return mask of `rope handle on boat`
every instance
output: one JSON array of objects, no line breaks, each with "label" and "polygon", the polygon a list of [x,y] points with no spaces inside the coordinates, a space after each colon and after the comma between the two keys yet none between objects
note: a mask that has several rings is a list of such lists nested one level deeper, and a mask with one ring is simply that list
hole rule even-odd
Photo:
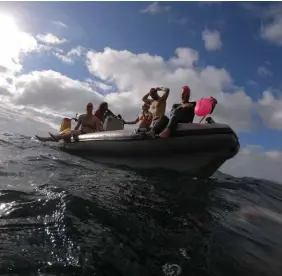
[{"label": "rope handle on boat", "polygon": [[199,123],[203,123],[202,122],[206,117],[207,116],[203,116],[199,122]]}]

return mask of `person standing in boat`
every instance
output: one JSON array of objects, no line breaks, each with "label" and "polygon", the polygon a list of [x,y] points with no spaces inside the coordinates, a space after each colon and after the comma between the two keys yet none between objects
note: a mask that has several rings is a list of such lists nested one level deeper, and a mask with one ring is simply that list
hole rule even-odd
[{"label": "person standing in boat", "polygon": [[[168,119],[165,115],[167,98],[168,98],[170,90],[169,88],[163,88],[165,87],[160,88],[156,87],[158,88],[151,88],[149,93],[146,94],[142,99],[142,101],[149,105],[150,105],[150,110],[153,116],[152,122],[152,126],[151,130],[146,133],[146,135],[153,136],[161,131],[166,125],[168,121]],[[163,95],[161,96],[158,95],[158,91],[164,91]],[[147,99],[150,95],[151,99]]]},{"label": "person standing in boat", "polygon": [[126,124],[135,124],[139,123],[139,129],[144,129],[149,130],[152,122],[153,120],[153,114],[149,111],[150,105],[146,103],[145,102],[142,106],[142,113],[135,119],[137,120],[127,122],[123,120],[123,123]]},{"label": "person standing in boat", "polygon": [[[194,118],[195,114],[195,110],[196,102],[191,102],[190,99],[191,91],[189,87],[188,86],[184,86],[182,87],[181,96],[181,103],[179,104],[175,104],[173,105],[171,110],[169,122],[165,128],[159,135],[160,138],[166,138],[170,137],[173,132],[176,131],[177,125],[179,123],[193,123]],[[214,102],[213,106],[213,110],[217,103],[216,99],[213,98]]]},{"label": "person standing in boat", "polygon": [[51,134],[53,133],[49,133],[53,140],[54,141],[58,141],[62,139],[65,140],[69,140],[72,136],[76,139],[78,135],[96,132],[103,131],[102,127],[101,126],[100,121],[93,113],[93,105],[92,103],[88,103],[86,107],[86,113],[79,116],[77,124],[75,128],[70,132],[65,134],[55,135]]}]

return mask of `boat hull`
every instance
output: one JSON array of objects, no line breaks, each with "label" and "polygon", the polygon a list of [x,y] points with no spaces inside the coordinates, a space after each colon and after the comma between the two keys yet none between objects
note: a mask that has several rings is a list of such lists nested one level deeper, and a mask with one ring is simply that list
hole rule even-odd
[{"label": "boat hull", "polygon": [[233,157],[238,153],[240,146],[237,136],[229,126],[218,124],[211,125],[197,124],[181,124],[178,128],[176,136],[166,139],[150,139],[142,134],[127,130],[110,131],[99,133],[79,135],[79,142],[74,141],[62,144],[61,149],[73,154],[83,155],[91,158],[91,160],[103,163],[119,165],[125,165],[136,168],[142,168],[155,169],[160,168],[180,171],[198,177],[210,177],[216,171],[229,159]]}]

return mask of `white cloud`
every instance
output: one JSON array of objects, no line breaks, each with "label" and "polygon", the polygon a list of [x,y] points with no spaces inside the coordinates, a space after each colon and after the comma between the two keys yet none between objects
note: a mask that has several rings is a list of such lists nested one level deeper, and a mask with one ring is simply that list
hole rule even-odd
[{"label": "white cloud", "polygon": [[267,6],[258,5],[251,3],[242,3],[241,6],[253,13],[256,16],[262,20],[263,20],[263,22],[260,29],[260,34],[261,38],[273,44],[278,46],[282,46],[282,5],[281,3],[277,3],[271,4],[266,7]]},{"label": "white cloud", "polygon": [[81,46],[77,46],[77,47],[71,49],[68,53],[69,56],[75,56],[80,57],[84,54],[86,50],[85,48]]},{"label": "white cloud", "polygon": [[92,89],[93,88],[94,90],[98,89],[102,90],[102,94],[103,92],[106,93],[110,91],[108,90],[113,90],[113,87],[102,82],[96,81],[89,78],[87,80],[86,78],[86,83],[88,83]]},{"label": "white cloud", "polygon": [[[1,129],[7,132],[12,133],[16,133],[33,136],[37,133],[44,135],[46,135],[46,132],[59,128],[60,118],[55,116],[54,112],[48,112],[48,110],[40,110],[30,107],[18,106],[11,103],[7,100],[3,101],[3,97],[0,106],[0,125]],[[68,115],[73,115],[72,113]]]},{"label": "white cloud", "polygon": [[257,111],[258,113],[262,119],[266,127],[278,130],[282,130],[282,93],[280,93],[280,97],[276,98],[271,90],[265,90],[262,97],[258,102]]},{"label": "white cloud", "polygon": [[281,46],[282,46],[282,4],[280,3],[274,3],[276,4],[269,5],[269,7],[268,8],[263,10],[263,15],[264,17],[267,21],[267,23],[262,25],[261,30],[261,37],[266,40],[276,45]]},{"label": "white cloud", "polygon": [[177,48],[175,52],[176,53],[176,57],[171,58],[171,60],[170,60],[173,65],[181,67],[181,66],[188,67],[193,67],[194,64],[198,61],[199,57],[199,56],[198,52],[193,49],[189,48]]},{"label": "white cloud", "polygon": [[160,5],[158,2],[154,2],[150,4],[145,8],[141,10],[141,13],[148,13],[153,15],[158,13],[169,12],[171,10],[171,6],[165,5]]},{"label": "white cloud", "polygon": [[282,17],[280,18],[274,19],[272,22],[262,26],[261,29],[261,37],[266,40],[279,46],[282,46]]},{"label": "white cloud", "polygon": [[13,93],[12,102],[18,105],[31,106],[39,108],[48,108],[57,112],[74,112],[82,107],[84,107],[86,102],[91,101],[96,101],[100,100],[100,96],[82,82],[71,79],[57,72],[49,70],[47,71],[33,72],[27,75],[22,75],[14,80],[15,92]]},{"label": "white cloud", "polygon": [[205,47],[207,51],[215,51],[221,49],[222,45],[221,39],[219,31],[215,30],[204,30],[202,33],[202,39],[205,43]]},{"label": "white cloud", "polygon": [[73,64],[77,58],[81,58],[84,54],[85,55],[87,50],[83,47],[82,46],[78,46],[74,48],[73,48],[68,52],[65,54],[63,51],[59,52],[56,49],[51,52],[59,59],[63,62],[69,64]]},{"label": "white cloud", "polygon": [[153,2],[139,12],[141,13],[145,13],[153,15],[164,13],[167,13],[168,15],[168,22],[180,25],[184,25],[187,24],[188,21],[190,21],[192,20],[187,17],[179,17],[179,15],[173,14],[171,11],[171,6],[167,5],[164,5],[164,3],[160,4],[158,3],[160,2]]},{"label": "white cloud", "polygon": [[259,84],[253,80],[250,80],[246,83],[249,85],[255,86]]},{"label": "white cloud", "polygon": [[[52,45],[38,44],[37,48],[33,51],[36,52],[44,52],[48,55],[52,55],[54,56],[64,63],[70,64],[74,64],[75,62],[76,61],[80,59],[83,60],[83,58],[88,50],[81,46],[74,47],[68,51],[64,51],[63,49],[56,47]],[[0,67],[0,71],[1,73],[1,69]]]},{"label": "white cloud", "polygon": [[55,51],[53,51],[52,54],[64,63],[71,64],[73,64],[74,60],[69,57],[68,57],[66,53],[66,55]]},{"label": "white cloud", "polygon": [[37,35],[37,38],[38,40],[47,44],[61,44],[66,42],[67,40],[63,38],[64,39],[61,39],[54,35],[50,33],[46,34],[43,34],[45,35],[41,34]]},{"label": "white cloud", "polygon": [[[87,102],[92,102],[97,107],[103,99],[101,95],[97,93],[86,83],[71,79],[57,72],[50,71],[37,71],[24,75],[19,76],[14,78],[12,84],[0,78],[0,97],[1,101],[0,108],[0,113],[3,112],[2,120],[7,124],[5,128],[7,131],[18,131],[26,134],[26,128],[33,129],[32,136],[38,131],[42,131],[42,127],[37,128],[29,126],[27,125],[35,123],[37,127],[40,123],[44,125],[46,135],[46,129],[54,128],[58,129],[60,122],[62,116],[73,116],[76,112],[83,113]],[[19,126],[13,117],[18,117],[20,121],[26,120],[27,124],[20,123]],[[14,122],[10,129],[6,121],[9,117]],[[17,126],[15,130],[15,124]]]},{"label": "white cloud", "polygon": [[60,21],[53,21],[53,25],[54,24],[62,28],[67,28],[68,26],[62,22]]},{"label": "white cloud", "polygon": [[264,66],[259,66],[258,69],[258,74],[262,77],[272,76],[273,75],[271,71],[267,68]]},{"label": "white cloud", "polygon": [[222,171],[229,174],[239,177],[253,177],[275,181],[282,184],[282,173],[281,169],[282,163],[282,152],[274,150],[265,150],[260,146],[249,146],[242,149],[237,156],[230,160],[225,163],[222,167]]}]

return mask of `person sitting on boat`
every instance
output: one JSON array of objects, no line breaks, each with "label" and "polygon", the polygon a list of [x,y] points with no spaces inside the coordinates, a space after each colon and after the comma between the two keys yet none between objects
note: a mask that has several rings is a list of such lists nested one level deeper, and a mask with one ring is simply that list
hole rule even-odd
[{"label": "person sitting on boat", "polygon": [[105,119],[109,116],[113,116],[118,118],[121,119],[121,115],[120,117],[119,113],[117,117],[112,111],[108,109],[108,103],[106,102],[102,102],[99,107],[94,113],[94,114],[100,121],[101,126],[103,126]]},{"label": "person sitting on boat", "polygon": [[149,111],[150,105],[146,103],[145,102],[142,106],[142,113],[135,119],[137,120],[127,122],[123,120],[123,123],[126,124],[135,124],[139,123],[139,129],[144,129],[149,130],[153,119],[153,114]]},{"label": "person sitting on boat", "polygon": [[76,139],[78,135],[96,132],[103,131],[102,126],[101,128],[100,120],[94,115],[93,114],[93,105],[92,103],[88,103],[86,107],[86,113],[81,115],[78,117],[78,121],[76,127],[70,132],[65,134],[55,135],[51,134],[53,133],[49,133],[50,135],[53,139],[53,141],[58,141],[62,139],[65,140],[69,140],[72,136]]},{"label": "person sitting on boat", "polygon": [[[154,136],[156,132],[158,134],[166,125],[168,121],[168,119],[165,115],[166,105],[167,99],[169,95],[170,89],[168,88],[163,88],[165,87],[160,88],[156,87],[158,88],[151,88],[149,93],[146,94],[141,100],[149,105],[150,105],[150,110],[153,116],[152,123],[152,129],[145,133],[150,136]],[[164,94],[161,96],[158,95],[158,91],[164,91]],[[148,99],[149,95],[152,99]]]},{"label": "person sitting on boat", "polygon": [[[160,138],[166,138],[170,137],[173,132],[175,132],[178,123],[193,123],[194,118],[195,114],[195,110],[196,102],[191,102],[190,99],[191,90],[188,86],[184,86],[182,87],[181,96],[181,103],[179,104],[174,104],[172,107],[169,121],[166,127],[159,135]],[[214,108],[217,103],[216,99],[213,98],[214,102]]]},{"label": "person sitting on boat", "polygon": [[108,103],[106,102],[102,102],[99,107],[94,113],[94,114],[101,122],[103,124],[106,117],[111,115],[115,116],[112,111],[111,112],[108,108]]}]

